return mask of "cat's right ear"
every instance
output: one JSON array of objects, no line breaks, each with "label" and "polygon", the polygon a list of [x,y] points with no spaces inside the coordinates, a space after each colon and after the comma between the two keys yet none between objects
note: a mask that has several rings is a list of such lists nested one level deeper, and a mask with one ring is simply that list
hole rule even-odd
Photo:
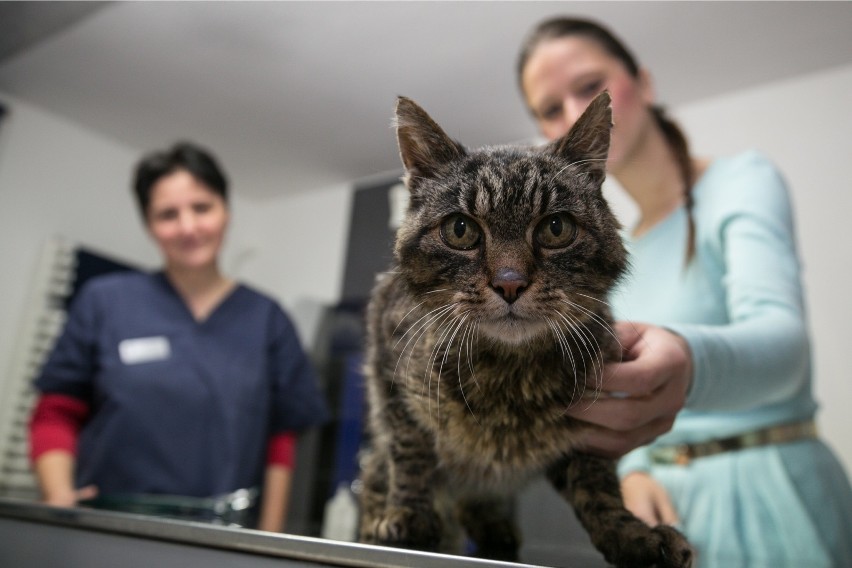
[{"label": "cat's right ear", "polygon": [[610,145],[612,122],[611,97],[607,91],[603,91],[593,100],[571,128],[567,134],[549,145],[550,151],[568,161],[579,166],[585,171],[591,174],[601,182],[605,176],[606,162]]},{"label": "cat's right ear", "polygon": [[411,99],[400,96],[397,100],[395,116],[395,124],[401,158],[406,171],[405,180],[410,191],[415,188],[419,179],[432,177],[440,167],[465,155],[464,148],[448,136],[441,128],[424,110]]}]

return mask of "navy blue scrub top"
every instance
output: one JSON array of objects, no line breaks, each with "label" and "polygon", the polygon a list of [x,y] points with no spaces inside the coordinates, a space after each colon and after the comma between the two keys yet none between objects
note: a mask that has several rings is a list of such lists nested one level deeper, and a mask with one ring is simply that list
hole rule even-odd
[{"label": "navy blue scrub top", "polygon": [[203,322],[198,322],[163,274],[124,273],[97,278],[87,283],[71,307],[65,328],[35,385],[41,392],[76,396],[91,405],[92,414],[79,436],[77,462],[77,486],[98,485],[101,495],[121,493],[152,493],[204,497],[262,484],[269,436],[286,431],[299,431],[325,421],[328,413],[311,367],[289,318],[275,301],[243,285],[238,285]]}]

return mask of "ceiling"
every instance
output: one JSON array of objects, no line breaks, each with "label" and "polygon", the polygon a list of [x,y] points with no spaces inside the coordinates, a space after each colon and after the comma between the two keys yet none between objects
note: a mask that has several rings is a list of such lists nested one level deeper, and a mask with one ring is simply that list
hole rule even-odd
[{"label": "ceiling", "polygon": [[673,107],[767,82],[852,63],[852,2],[477,2],[0,2],[0,91],[76,122],[132,148],[146,151],[189,137],[216,151],[235,180],[252,180],[237,191],[255,199],[325,187],[398,169],[399,163],[390,122],[395,97],[401,93],[420,102],[450,134],[468,145],[497,144],[529,139],[536,133],[518,95],[514,74],[515,57],[523,35],[546,16],[569,13],[600,19],[622,36],[655,77],[659,99]]}]

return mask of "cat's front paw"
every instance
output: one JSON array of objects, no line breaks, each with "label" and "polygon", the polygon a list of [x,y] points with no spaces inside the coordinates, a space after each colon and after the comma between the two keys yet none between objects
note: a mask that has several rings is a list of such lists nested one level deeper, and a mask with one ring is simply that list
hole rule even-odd
[{"label": "cat's front paw", "polygon": [[428,551],[437,549],[441,539],[442,531],[442,521],[433,509],[402,507],[395,508],[389,507],[383,516],[375,520],[371,531],[372,535],[371,541],[381,545],[415,549]]},{"label": "cat's front paw", "polygon": [[652,528],[637,520],[610,536],[618,534],[619,538],[603,543],[599,547],[608,561],[619,568],[691,568],[694,556],[693,551],[685,537],[675,529],[662,524]]},{"label": "cat's front paw", "polygon": [[659,560],[654,568],[689,568],[692,566],[694,557],[693,550],[684,536],[672,527],[664,525],[658,525],[652,529],[652,533],[656,535],[659,539]]}]

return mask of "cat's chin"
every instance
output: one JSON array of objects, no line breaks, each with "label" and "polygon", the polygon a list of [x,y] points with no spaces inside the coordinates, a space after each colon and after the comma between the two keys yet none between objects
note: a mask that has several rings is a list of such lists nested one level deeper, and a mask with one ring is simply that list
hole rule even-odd
[{"label": "cat's chin", "polygon": [[516,317],[507,317],[493,320],[485,320],[480,323],[479,330],[482,334],[495,341],[509,345],[514,346],[525,344],[542,335],[548,332],[548,328],[545,322],[521,319]]}]

